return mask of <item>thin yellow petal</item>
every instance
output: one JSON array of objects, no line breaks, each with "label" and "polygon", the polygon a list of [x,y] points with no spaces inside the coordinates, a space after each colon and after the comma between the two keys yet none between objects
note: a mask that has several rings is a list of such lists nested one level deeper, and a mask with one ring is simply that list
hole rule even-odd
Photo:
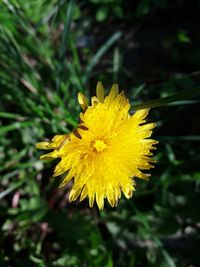
[{"label": "thin yellow petal", "polygon": [[98,104],[99,103],[99,99],[95,96],[91,98],[91,105],[93,106]]},{"label": "thin yellow petal", "polygon": [[104,196],[101,194],[97,193],[96,196],[96,201],[99,208],[101,211],[104,207]]},{"label": "thin yellow petal", "polygon": [[88,105],[87,100],[87,99],[83,93],[81,92],[79,92],[78,95],[78,101],[81,107],[84,111],[86,110]]},{"label": "thin yellow petal", "polygon": [[67,175],[64,179],[59,186],[59,188],[60,188],[66,185],[72,178],[72,177]]},{"label": "thin yellow petal", "polygon": [[94,195],[95,194],[93,194],[89,196],[89,206],[92,207],[93,207],[95,198]]},{"label": "thin yellow petal", "polygon": [[80,200],[81,201],[85,199],[88,193],[87,188],[85,185],[81,193]]},{"label": "thin yellow petal", "polygon": [[82,189],[81,188],[73,189],[72,187],[72,189],[69,196],[69,201],[71,202],[76,200],[80,194]]},{"label": "thin yellow petal", "polygon": [[107,100],[109,104],[113,102],[112,101],[116,98],[119,93],[119,88],[118,84],[113,84],[113,87],[112,85],[111,90],[109,94],[106,98],[106,100]]},{"label": "thin yellow petal", "polygon": [[97,84],[96,90],[96,94],[99,101],[99,102],[103,102],[104,100],[104,88],[102,82],[99,81]]},{"label": "thin yellow petal", "polygon": [[49,150],[50,149],[49,146],[49,142],[41,142],[36,144],[36,148],[39,149]]},{"label": "thin yellow petal", "polygon": [[50,160],[54,159],[58,157],[58,155],[56,151],[52,151],[54,152],[51,152],[47,154],[41,156],[40,159],[43,160]]},{"label": "thin yellow petal", "polygon": [[112,85],[111,90],[109,95],[114,97],[115,98],[119,93],[119,88],[118,83],[117,85],[116,83]]}]

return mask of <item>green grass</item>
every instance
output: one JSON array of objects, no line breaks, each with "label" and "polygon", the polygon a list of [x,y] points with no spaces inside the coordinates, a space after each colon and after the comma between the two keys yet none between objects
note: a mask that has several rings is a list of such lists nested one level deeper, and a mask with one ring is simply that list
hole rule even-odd
[{"label": "green grass", "polygon": [[[152,7],[144,0],[134,6],[128,0],[127,5],[120,1],[96,1],[83,1],[9,0],[0,3],[0,153],[0,266],[39,266],[74,267],[79,266],[110,267],[114,266],[125,267],[174,267],[185,266],[196,267],[200,265],[199,256],[200,237],[199,232],[200,217],[198,204],[200,199],[199,143],[200,139],[199,116],[199,83],[198,70],[200,66],[198,60],[199,50],[195,44],[196,36],[191,29],[184,29],[184,24],[179,25],[178,33],[170,32],[168,38],[161,36],[162,41],[169,50],[170,63],[164,66],[162,58],[158,58],[158,67],[151,57],[152,68],[146,68],[142,57],[139,66],[131,58],[135,47],[144,45],[139,38],[132,41],[130,37],[145,27],[150,31],[152,26],[144,23],[156,12],[167,12],[171,8],[166,1],[152,1]],[[117,208],[106,207],[100,213],[96,207],[89,209],[87,200],[82,203],[68,203],[68,196],[71,185],[58,189],[61,178],[52,178],[54,164],[45,164],[39,160],[40,152],[35,149],[35,143],[51,138],[55,135],[70,132],[76,127],[80,110],[77,101],[77,93],[82,90],[88,97],[94,94],[96,84],[101,79],[107,90],[116,81],[126,93],[135,109],[154,104],[148,120],[157,122],[154,138],[160,140],[155,156],[157,163],[149,183],[136,178],[137,189],[132,200],[121,199]],[[180,32],[187,36],[187,43],[180,37]],[[156,107],[173,101],[177,102],[160,108]],[[145,35],[145,43],[149,42],[149,37]],[[187,10],[187,5],[183,2],[183,9]],[[186,66],[184,72],[182,65]]]}]

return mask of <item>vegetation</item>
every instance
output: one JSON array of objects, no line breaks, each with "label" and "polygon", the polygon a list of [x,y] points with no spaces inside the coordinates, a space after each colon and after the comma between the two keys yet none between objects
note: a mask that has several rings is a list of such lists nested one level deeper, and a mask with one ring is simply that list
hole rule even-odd
[{"label": "vegetation", "polygon": [[40,161],[39,156],[43,153],[35,149],[35,144],[55,135],[70,132],[76,127],[80,110],[77,101],[77,93],[82,90],[88,97],[94,95],[97,81],[101,80],[108,91],[114,81],[121,87],[134,105],[199,87],[200,78],[199,43],[200,39],[198,26],[200,1],[191,1],[143,0],[139,1],[105,0],[74,1],[56,0],[2,0],[0,4],[0,87],[1,91],[0,108],[0,266],[79,267],[114,267],[196,267],[200,266],[199,250],[200,244],[200,215],[199,211],[200,193],[199,145],[200,139],[200,122],[199,97],[187,98],[151,110],[149,120],[158,122],[153,138],[160,141],[155,156],[157,163],[148,183],[136,178],[137,189],[132,199],[121,198],[117,208],[112,208],[108,205],[100,212],[96,207],[89,209],[87,201],[69,203],[68,198],[71,185],[58,189],[61,178],[52,178],[53,166]]}]

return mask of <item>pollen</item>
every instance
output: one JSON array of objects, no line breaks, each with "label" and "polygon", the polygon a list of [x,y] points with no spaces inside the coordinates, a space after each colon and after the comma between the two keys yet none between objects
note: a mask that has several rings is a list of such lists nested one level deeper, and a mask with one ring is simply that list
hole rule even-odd
[{"label": "pollen", "polygon": [[98,152],[102,152],[107,146],[104,142],[103,140],[99,140],[99,139],[95,141],[93,145],[96,151]]}]

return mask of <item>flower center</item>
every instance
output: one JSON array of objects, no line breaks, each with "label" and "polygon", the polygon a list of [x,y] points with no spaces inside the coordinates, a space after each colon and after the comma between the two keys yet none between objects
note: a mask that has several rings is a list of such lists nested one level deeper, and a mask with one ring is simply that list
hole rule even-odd
[{"label": "flower center", "polygon": [[107,146],[104,142],[104,141],[98,139],[98,140],[95,141],[93,145],[97,152],[102,152]]}]

